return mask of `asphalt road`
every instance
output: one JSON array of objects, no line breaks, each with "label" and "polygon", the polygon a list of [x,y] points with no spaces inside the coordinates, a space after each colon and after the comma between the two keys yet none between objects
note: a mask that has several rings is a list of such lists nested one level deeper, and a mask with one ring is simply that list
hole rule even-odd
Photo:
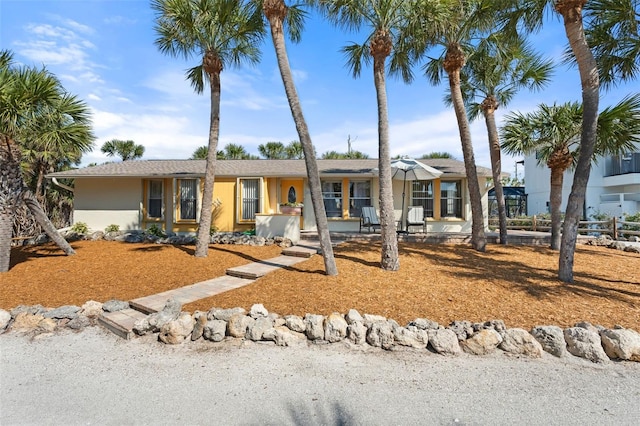
[{"label": "asphalt road", "polygon": [[562,360],[547,356],[540,360],[512,359],[501,354],[489,357],[445,357],[424,351],[405,350],[388,352],[369,347],[350,349],[344,344],[283,347],[235,340],[216,344],[203,341],[176,346],[166,346],[147,338],[125,341],[99,328],[89,328],[80,333],[67,332],[33,339],[11,333],[0,335],[0,424],[74,425],[79,424],[122,425],[132,424],[291,425],[485,425],[518,424],[537,425],[640,424],[640,363],[612,363],[602,367],[573,357]]}]

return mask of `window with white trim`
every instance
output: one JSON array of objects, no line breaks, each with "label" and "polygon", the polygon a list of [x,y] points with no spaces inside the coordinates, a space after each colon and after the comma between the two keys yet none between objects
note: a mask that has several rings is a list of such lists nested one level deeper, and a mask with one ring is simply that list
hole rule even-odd
[{"label": "window with white trim", "polygon": [[148,218],[155,219],[162,219],[164,215],[164,196],[163,192],[164,182],[161,180],[149,180],[147,187],[147,200],[146,213]]},{"label": "window with white trim", "polygon": [[260,213],[260,207],[261,203],[260,196],[260,178],[243,178],[239,179],[240,193],[240,208],[239,217],[240,221],[255,221],[255,217],[257,213]]},{"label": "window with white trim", "polygon": [[178,179],[178,186],[179,210],[179,220],[190,221],[195,221],[197,217],[198,185],[198,179]]},{"label": "window with white trim", "polygon": [[463,218],[462,209],[462,188],[461,181],[441,181],[441,217],[446,218]]},{"label": "window with white trim", "polygon": [[371,181],[368,180],[364,181],[349,181],[349,216],[353,218],[356,217],[360,217],[362,213],[362,207],[367,206],[372,206],[371,193]]},{"label": "window with white trim", "polygon": [[423,206],[425,217],[434,217],[434,204],[433,181],[417,180],[412,182],[412,192],[411,197],[413,206]]},{"label": "window with white trim", "polygon": [[322,181],[321,183],[323,199],[327,218],[342,218],[342,181]]}]

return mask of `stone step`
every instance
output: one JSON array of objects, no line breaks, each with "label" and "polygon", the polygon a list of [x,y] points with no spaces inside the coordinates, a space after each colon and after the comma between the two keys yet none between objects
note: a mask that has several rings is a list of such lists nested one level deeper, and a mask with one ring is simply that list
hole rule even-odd
[{"label": "stone step", "polygon": [[321,251],[318,244],[300,244],[284,249],[282,252],[283,255],[296,257],[309,258],[316,254],[320,253]]},{"label": "stone step", "polygon": [[230,276],[254,280],[260,278],[268,273],[279,269],[285,267],[291,266],[306,260],[306,258],[282,255],[277,257],[237,267],[227,269],[226,273]]},{"label": "stone step", "polygon": [[98,322],[106,328],[118,336],[128,340],[133,336],[132,329],[136,322],[137,321],[146,317],[147,315],[134,309],[129,308],[120,311],[110,312],[105,312],[98,318]]}]

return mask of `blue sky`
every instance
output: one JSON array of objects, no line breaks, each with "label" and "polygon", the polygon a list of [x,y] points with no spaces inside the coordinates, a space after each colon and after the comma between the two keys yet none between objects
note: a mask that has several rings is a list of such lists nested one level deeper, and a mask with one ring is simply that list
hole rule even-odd
[{"label": "blue sky", "polygon": [[[97,142],[94,151],[83,156],[83,164],[108,161],[98,148],[112,138],[131,139],[146,147],[145,159],[187,159],[197,147],[207,144],[210,104],[207,90],[204,95],[196,94],[184,77],[184,71],[198,62],[171,58],[160,53],[154,44],[154,15],[148,0],[63,0],[59,1],[3,0],[0,4],[0,48],[13,51],[18,62],[30,65],[44,65],[61,79],[67,90],[85,100],[91,109]],[[311,14],[300,44],[287,46],[303,108],[317,153],[346,150],[349,135],[354,148],[377,159],[377,118],[375,94],[371,68],[364,69],[359,79],[352,79],[339,48],[352,41],[363,42],[353,34],[346,34]],[[222,76],[220,148],[229,143],[242,144],[251,153],[258,154],[257,145],[271,141],[287,142],[298,139],[278,72],[273,48],[268,38],[262,47],[262,59],[260,65],[224,70]],[[399,80],[389,79],[387,87],[392,155],[418,156],[435,151],[446,151],[463,160],[454,112],[442,103],[447,83],[433,87],[420,75],[410,87]],[[510,111],[531,111],[539,104],[580,100],[581,94],[577,69],[558,64],[552,84],[540,92],[521,92],[507,108],[498,110],[498,119]],[[554,17],[533,40],[537,48],[550,58],[558,59],[567,42],[561,22]],[[471,124],[476,163],[489,168],[490,164],[484,121]],[[637,89],[637,81],[602,94],[601,108],[615,103]],[[503,171],[514,174],[516,158],[504,156]]]}]

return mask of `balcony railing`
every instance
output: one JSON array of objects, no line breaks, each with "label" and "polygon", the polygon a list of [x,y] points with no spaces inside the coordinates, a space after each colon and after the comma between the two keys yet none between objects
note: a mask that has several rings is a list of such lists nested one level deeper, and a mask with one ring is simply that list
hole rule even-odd
[{"label": "balcony railing", "polygon": [[640,173],[640,152],[633,152],[635,153],[630,153],[620,156],[615,156],[607,157],[605,161],[605,177],[634,173]]}]

